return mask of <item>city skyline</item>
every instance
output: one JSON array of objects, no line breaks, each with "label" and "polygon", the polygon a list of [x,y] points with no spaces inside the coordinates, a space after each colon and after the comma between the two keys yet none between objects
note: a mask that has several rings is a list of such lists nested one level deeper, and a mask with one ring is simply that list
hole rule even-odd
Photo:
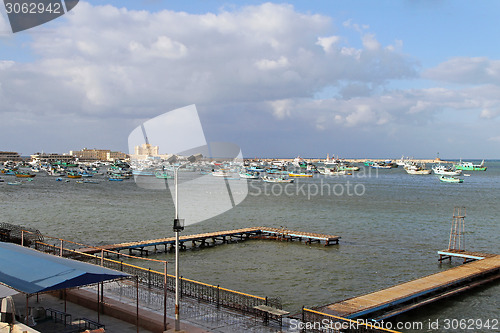
[{"label": "city skyline", "polygon": [[392,1],[314,2],[298,0],[285,3],[257,1],[227,2],[215,1],[91,1],[81,2],[69,13],[46,24],[15,34],[10,31],[4,8],[0,5],[0,115],[1,119],[0,146],[27,155],[38,151],[63,152],[79,147],[107,147],[111,150],[126,152],[128,134],[141,123],[173,109],[196,103],[208,142],[231,142],[240,146],[246,157],[324,157],[328,154],[348,158],[398,158],[402,155],[425,158],[474,159],[500,159],[498,126],[500,121],[500,48],[490,41],[496,40],[495,29],[500,4],[494,1],[475,3],[464,1]]}]

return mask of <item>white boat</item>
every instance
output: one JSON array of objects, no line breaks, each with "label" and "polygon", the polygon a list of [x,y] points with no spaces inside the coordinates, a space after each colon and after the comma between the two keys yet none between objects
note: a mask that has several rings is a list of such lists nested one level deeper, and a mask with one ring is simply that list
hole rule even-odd
[{"label": "white boat", "polygon": [[328,175],[332,176],[341,175],[346,175],[348,171],[344,170],[339,170],[336,168],[320,168],[322,169],[318,169],[319,173],[323,175]]},{"label": "white boat", "polygon": [[259,173],[257,172],[240,172],[239,174],[240,178],[247,179],[259,179]]},{"label": "white boat", "polygon": [[427,175],[431,174],[432,171],[428,169],[426,169],[422,166],[415,163],[407,163],[404,168],[407,173],[413,175]]},{"label": "white boat", "polygon": [[441,164],[439,164],[432,167],[433,172],[438,175],[453,176],[457,176],[461,174],[462,172],[462,170],[457,170],[453,168],[451,168]]},{"label": "white boat", "polygon": [[59,177],[64,176],[64,172],[59,172],[54,169],[55,168],[51,168],[47,170],[47,174],[50,176],[52,176]]},{"label": "white boat", "polygon": [[439,179],[441,182],[456,183],[463,183],[464,180],[460,178],[452,176],[447,176],[441,175],[439,178]]},{"label": "white boat", "polygon": [[263,176],[262,179],[264,182],[275,183],[293,183],[294,181],[294,179],[293,178],[289,178],[285,176],[272,177],[268,176]]},{"label": "white boat", "polygon": [[229,175],[228,171],[222,169],[218,169],[220,170],[214,171],[213,170],[212,175],[218,177],[230,177],[230,173]]}]

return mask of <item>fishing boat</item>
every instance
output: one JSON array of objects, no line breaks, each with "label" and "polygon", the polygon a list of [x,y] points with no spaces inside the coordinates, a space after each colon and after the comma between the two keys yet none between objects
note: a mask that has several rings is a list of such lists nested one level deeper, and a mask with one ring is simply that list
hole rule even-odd
[{"label": "fishing boat", "polygon": [[432,167],[433,172],[438,175],[453,176],[457,176],[461,174],[462,172],[462,170],[457,170],[451,167],[448,167],[444,165],[440,164],[439,164]]},{"label": "fishing boat", "polygon": [[55,170],[57,169],[51,168],[47,170],[47,174],[50,176],[60,177],[64,175],[64,172],[59,172]]},{"label": "fishing boat", "polygon": [[27,172],[23,172],[19,171],[15,173],[15,176],[19,178],[29,178],[37,176],[35,174],[31,174]]},{"label": "fishing boat", "polygon": [[296,177],[309,178],[313,177],[313,174],[305,173],[294,173],[292,172],[288,174],[291,177]]},{"label": "fishing boat", "polygon": [[155,175],[156,178],[161,179],[173,179],[174,177],[171,173],[163,171],[156,171],[154,175]]},{"label": "fishing boat", "polygon": [[129,179],[129,176],[125,174],[117,173],[110,173],[109,175],[109,179],[121,179],[121,180],[125,179]]},{"label": "fishing boat", "polygon": [[13,181],[15,182],[9,182],[6,184],[11,185],[22,185],[22,182],[18,181]]},{"label": "fishing boat", "polygon": [[0,178],[0,183],[5,181],[4,180],[4,179]]},{"label": "fishing boat", "polygon": [[455,167],[457,170],[476,171],[486,171],[487,167],[485,166],[484,165],[484,160],[479,164],[475,164],[471,162],[462,162],[462,160],[461,159],[459,163],[455,165]]},{"label": "fishing boat", "polygon": [[239,174],[240,178],[247,179],[259,179],[260,177],[258,172],[240,172]]},{"label": "fishing boat", "polygon": [[285,176],[272,177],[268,176],[263,176],[262,179],[264,182],[273,183],[293,183],[294,181],[294,179],[290,178],[288,178]]},{"label": "fishing boat", "polygon": [[82,178],[82,175],[77,173],[77,172],[70,171],[69,173],[68,171],[67,177],[70,178]]},{"label": "fishing boat", "polygon": [[121,181],[125,180],[123,178],[119,178],[111,176],[107,179],[110,181]]},{"label": "fishing boat", "polygon": [[448,176],[442,175],[439,178],[439,179],[441,182],[454,183],[463,183],[464,180],[460,178],[452,176]]},{"label": "fishing boat", "polygon": [[344,170],[340,170],[337,168],[320,168],[322,169],[318,169],[318,170],[320,174],[329,176],[346,175],[348,171]]},{"label": "fishing boat", "polygon": [[293,160],[292,164],[296,167],[302,168],[306,168],[307,167],[307,163],[304,159],[299,156],[298,156]]},{"label": "fishing boat", "polygon": [[213,170],[212,175],[218,177],[228,177],[230,176],[228,172],[228,171],[222,169],[218,169],[220,170],[214,171]]},{"label": "fishing boat", "polygon": [[338,170],[341,171],[359,171],[360,169],[359,167],[349,163],[343,162],[345,163],[341,163],[338,167]]},{"label": "fishing boat", "polygon": [[379,169],[391,169],[393,166],[384,162],[372,162],[368,165],[372,168]]},{"label": "fishing boat", "polygon": [[427,175],[431,174],[432,171],[428,169],[425,169],[425,167],[417,164],[416,163],[412,163],[411,164],[407,164],[404,168],[407,173],[411,175]]}]

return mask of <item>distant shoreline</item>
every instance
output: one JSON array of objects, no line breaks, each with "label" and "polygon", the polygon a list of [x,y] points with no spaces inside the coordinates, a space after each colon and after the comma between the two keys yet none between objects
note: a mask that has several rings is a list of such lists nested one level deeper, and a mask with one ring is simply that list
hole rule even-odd
[{"label": "distant shoreline", "polygon": [[[378,158],[341,158],[341,160],[346,161],[352,163],[363,163],[367,161],[379,162],[388,161],[386,160],[396,161],[400,159]],[[408,160],[415,161],[421,163],[456,163],[461,159],[453,160],[427,159],[412,158]],[[243,158],[246,160],[250,160],[273,161],[279,160],[280,161],[293,162],[294,158],[259,158],[253,157],[255,158]],[[316,163],[325,161],[325,158],[301,158],[307,162]],[[466,161],[475,161],[473,158]],[[481,161],[481,159],[478,160]]]}]

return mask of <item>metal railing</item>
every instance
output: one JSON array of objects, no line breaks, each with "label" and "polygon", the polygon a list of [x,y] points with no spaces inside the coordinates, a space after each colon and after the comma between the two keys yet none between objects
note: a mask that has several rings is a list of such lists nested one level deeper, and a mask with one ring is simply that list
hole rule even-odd
[{"label": "metal railing", "polygon": [[380,327],[382,325],[375,323],[369,323],[358,320],[359,321],[336,316],[310,309],[302,308],[301,329],[304,333],[310,332],[333,333],[400,333],[400,332]]},{"label": "metal railing", "polygon": [[[40,251],[87,262],[127,273],[133,276],[137,276],[140,284],[147,287],[162,290],[166,287],[167,291],[175,292],[175,276],[167,274],[165,280],[165,272],[161,272],[127,263],[123,261],[111,259],[104,256],[105,253],[112,253],[116,255],[130,257],[116,252],[101,249],[100,253],[94,255],[63,247],[65,244],[70,242],[61,240],[59,245],[48,244],[37,240],[33,245],[36,249]],[[280,298],[274,298],[260,297],[197,281],[180,277],[180,297],[190,297],[210,304],[214,304],[217,308],[223,307],[239,311],[240,312],[257,316],[262,316],[261,312],[257,311],[254,307],[260,305],[267,305],[282,309]],[[143,260],[150,260],[164,263],[166,265],[167,261],[141,258]]]}]

